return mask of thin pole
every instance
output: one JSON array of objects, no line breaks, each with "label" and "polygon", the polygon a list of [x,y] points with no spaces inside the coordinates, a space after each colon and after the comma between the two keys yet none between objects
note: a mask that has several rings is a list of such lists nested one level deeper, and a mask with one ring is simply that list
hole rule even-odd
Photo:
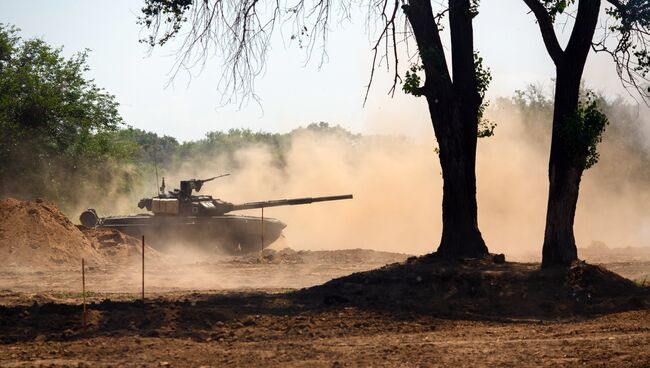
[{"label": "thin pole", "polygon": [[261,253],[263,257],[264,241],[264,207],[262,207],[261,210]]},{"label": "thin pole", "polygon": [[82,323],[82,327],[84,332],[86,332],[87,326],[87,318],[86,303],[85,282],[85,261],[83,257],[82,260],[82,300],[83,306]]},{"label": "thin pole", "polygon": [[154,165],[155,169],[156,181],[156,190],[159,194],[161,193],[160,190],[157,166],[156,149],[155,145],[153,148]]},{"label": "thin pole", "polygon": [[145,269],[145,238],[143,234],[142,239],[142,301],[144,304],[145,294],[145,285],[144,281]]}]

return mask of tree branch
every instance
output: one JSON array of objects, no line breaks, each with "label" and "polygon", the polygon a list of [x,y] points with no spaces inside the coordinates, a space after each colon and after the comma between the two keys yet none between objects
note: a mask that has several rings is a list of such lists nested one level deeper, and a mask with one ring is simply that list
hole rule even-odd
[{"label": "tree branch", "polygon": [[623,11],[624,9],[624,5],[618,0],[605,0],[615,7],[620,11]]},{"label": "tree branch", "polygon": [[547,51],[556,65],[561,64],[564,59],[564,53],[557,39],[557,37],[553,28],[553,24],[547,10],[539,0],[523,0],[536,17]]},{"label": "tree branch", "polygon": [[389,54],[389,39],[392,40],[392,47],[394,63],[393,83],[389,91],[390,96],[394,95],[397,83],[401,81],[398,68],[399,63],[397,46],[395,21],[397,16],[397,12],[399,8],[399,0],[394,0],[393,10],[386,16],[386,12],[389,0],[384,0],[381,9],[380,13],[383,19],[383,28],[372,49],[373,53],[373,58],[369,80],[364,98],[363,105],[365,106],[374,77],[375,70],[377,66],[377,58],[379,54],[379,47],[383,39],[386,43],[386,49],[383,53],[386,58]]},{"label": "tree branch", "polygon": [[431,6],[430,0],[411,0],[409,4],[402,7],[409,21],[414,32],[424,69],[426,78],[423,89],[424,95],[432,96],[440,100],[450,98],[453,91],[451,78],[445,57],[444,50],[440,37],[438,25],[435,20]]},{"label": "tree branch", "polygon": [[[603,35],[600,41],[593,44],[592,48],[597,52],[604,52],[610,55],[615,63],[618,76],[626,90],[634,90],[639,93],[645,103],[650,106],[650,4],[645,0],[605,0],[614,7],[606,10],[608,15],[614,20],[614,24],[607,27],[608,32]],[[614,43],[610,42],[613,38],[616,46],[610,47]]]},{"label": "tree branch", "polygon": [[471,10],[469,0],[449,0],[449,18],[452,54],[452,63],[453,83],[454,89],[458,92],[458,96],[462,98],[470,98],[477,106],[480,105],[480,98],[477,92],[475,67],[474,56],[473,33]]},{"label": "tree branch", "polygon": [[573,29],[568,43],[566,48],[565,53],[571,61],[578,60],[586,60],[592,42],[600,11],[600,0],[580,0],[578,6],[578,11]]}]

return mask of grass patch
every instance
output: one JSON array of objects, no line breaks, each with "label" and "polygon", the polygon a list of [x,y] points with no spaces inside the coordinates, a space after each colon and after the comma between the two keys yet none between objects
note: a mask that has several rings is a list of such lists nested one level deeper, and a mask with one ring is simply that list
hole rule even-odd
[{"label": "grass patch", "polygon": [[646,277],[638,279],[633,280],[633,281],[637,286],[642,287],[650,287],[650,280],[648,280],[647,275]]}]

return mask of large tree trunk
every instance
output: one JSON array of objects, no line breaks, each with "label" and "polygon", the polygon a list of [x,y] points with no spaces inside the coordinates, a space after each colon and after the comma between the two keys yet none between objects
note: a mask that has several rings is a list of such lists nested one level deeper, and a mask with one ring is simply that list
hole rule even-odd
[{"label": "large tree trunk", "polygon": [[542,255],[542,266],[546,267],[558,265],[567,265],[578,258],[573,228],[582,170],[564,165],[560,165],[551,162],[549,178],[549,193],[546,222]]},{"label": "large tree trunk", "polygon": [[485,256],[488,251],[478,226],[476,191],[475,158],[475,147],[455,141],[443,143],[445,139],[438,139],[440,147],[440,160],[443,178],[442,221],[443,221],[442,236],[438,251],[444,257],[474,257],[479,258]]},{"label": "large tree trunk", "polygon": [[439,156],[443,177],[442,236],[438,251],[441,256],[449,258],[459,258],[463,257],[480,258],[489,253],[478,226],[475,167],[476,163],[476,146],[477,142],[476,127],[477,117],[471,108],[464,107],[461,102],[455,101],[448,105],[452,111],[444,117],[440,116],[440,105],[430,98],[427,98],[440,151]]},{"label": "large tree trunk", "polygon": [[549,192],[546,222],[542,255],[542,266],[567,265],[577,259],[577,250],[573,228],[580,183],[584,167],[582,159],[571,155],[571,139],[563,134],[563,127],[567,120],[575,113],[578,106],[580,83],[582,70],[574,65],[562,65],[557,67],[557,73],[551,149],[549,163]]}]

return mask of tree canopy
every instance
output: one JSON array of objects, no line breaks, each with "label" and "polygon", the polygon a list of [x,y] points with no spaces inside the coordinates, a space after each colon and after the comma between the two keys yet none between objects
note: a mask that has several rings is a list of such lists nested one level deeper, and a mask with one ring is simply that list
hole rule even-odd
[{"label": "tree canopy", "polygon": [[19,30],[12,26],[0,25],[0,163],[0,184],[2,192],[19,196],[28,193],[32,195],[54,195],[69,199],[74,193],[66,179],[79,180],[89,174],[83,170],[93,163],[97,164],[111,160],[125,160],[132,156],[136,147],[129,144],[113,145],[113,133],[124,123],[117,110],[118,104],[114,97],[85,76],[88,66],[86,62],[87,51],[78,53],[69,58],[63,57],[61,49],[53,48],[40,39],[22,39],[19,35]]}]

